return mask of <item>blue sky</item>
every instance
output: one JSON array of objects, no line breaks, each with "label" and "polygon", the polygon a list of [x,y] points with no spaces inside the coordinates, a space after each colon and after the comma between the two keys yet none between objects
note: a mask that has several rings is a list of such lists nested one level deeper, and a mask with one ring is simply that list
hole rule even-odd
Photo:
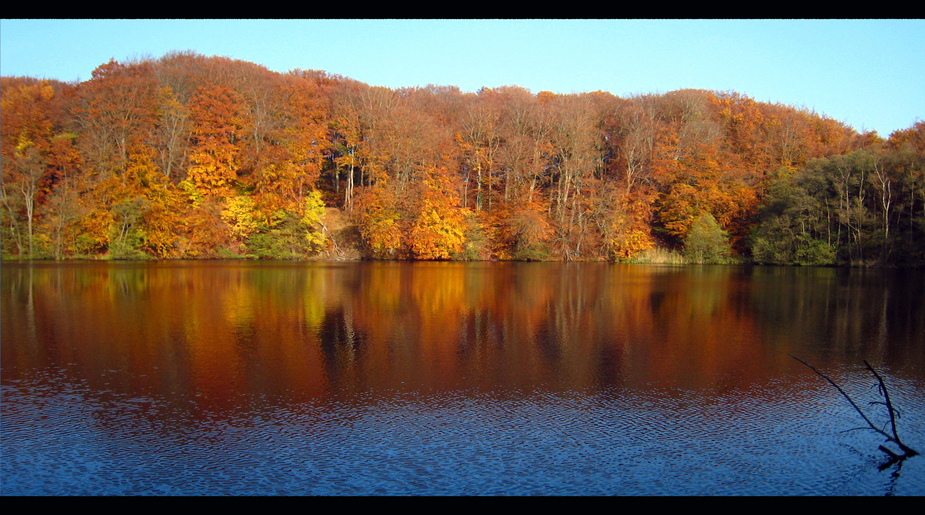
[{"label": "blue sky", "polygon": [[736,91],[760,101],[775,102],[811,109],[862,130],[876,130],[883,137],[925,118],[925,20],[349,20],[92,20],[0,19],[0,75],[44,77],[68,81],[87,80],[95,67],[108,61],[161,56],[172,50],[191,50],[207,56],[218,55],[253,62],[282,73],[296,68],[322,70],[373,85],[395,88],[430,85],[456,85],[464,91],[507,85],[564,93],[602,90],[624,97],[635,94],[662,93],[683,88]]}]

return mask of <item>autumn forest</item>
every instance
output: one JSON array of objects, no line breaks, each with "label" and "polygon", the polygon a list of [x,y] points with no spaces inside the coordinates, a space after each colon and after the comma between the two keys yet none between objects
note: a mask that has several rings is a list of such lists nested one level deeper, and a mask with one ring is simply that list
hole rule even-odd
[{"label": "autumn forest", "polygon": [[738,92],[683,90],[622,98],[605,92],[556,94],[506,86],[466,93],[451,85],[391,90],[311,69],[279,74],[257,64],[186,51],[123,63],[112,60],[99,66],[88,81],[73,83],[26,77],[3,77],[0,86],[0,243],[3,259],[197,259],[220,258],[283,259],[539,260],[881,266],[925,266],[925,121],[887,136],[862,132],[804,108],[760,102]]}]

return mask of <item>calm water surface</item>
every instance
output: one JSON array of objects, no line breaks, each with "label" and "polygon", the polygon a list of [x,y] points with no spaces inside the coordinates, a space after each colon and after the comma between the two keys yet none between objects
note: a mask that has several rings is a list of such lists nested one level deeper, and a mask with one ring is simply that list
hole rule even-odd
[{"label": "calm water surface", "polygon": [[[787,355],[796,354],[831,375],[862,407],[878,397],[864,359],[884,374],[893,402],[903,411],[898,428],[904,442],[925,452],[925,280],[922,271],[878,271],[761,267],[681,267],[598,264],[476,263],[316,263],[312,262],[4,263],[0,271],[2,495],[247,495],[348,495],[925,495],[925,455],[880,472],[882,437],[858,429],[863,421],[833,387]],[[869,414],[880,424],[886,415],[872,407]]]}]

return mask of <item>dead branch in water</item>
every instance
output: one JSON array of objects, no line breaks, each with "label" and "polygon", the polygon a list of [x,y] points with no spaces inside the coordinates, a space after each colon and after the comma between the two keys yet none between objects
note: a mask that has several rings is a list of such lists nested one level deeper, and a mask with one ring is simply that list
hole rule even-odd
[{"label": "dead branch in water", "polygon": [[895,444],[902,450],[903,454],[896,453],[881,444],[878,448],[890,457],[890,462],[880,467],[881,470],[905,459],[920,453],[902,443],[898,435],[896,424],[896,412],[892,404],[885,384],[882,378],[865,359],[864,364],[877,380],[879,391],[886,402],[871,404],[886,404],[890,417],[892,434],[888,433],[874,425],[871,421],[844,390],[830,378],[803,360],[788,353],[791,357],[800,362],[834,386],[851,405],[868,425],[870,429],[884,436],[886,440]]}]

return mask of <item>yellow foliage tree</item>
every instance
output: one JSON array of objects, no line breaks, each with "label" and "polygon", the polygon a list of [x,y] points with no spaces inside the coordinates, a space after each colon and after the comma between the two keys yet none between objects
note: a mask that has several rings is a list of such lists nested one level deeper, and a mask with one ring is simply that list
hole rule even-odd
[{"label": "yellow foliage tree", "polygon": [[424,260],[440,260],[449,259],[462,250],[465,242],[463,213],[458,207],[458,197],[450,191],[450,180],[438,170],[429,170],[420,189],[422,201],[417,216],[409,234],[411,250],[414,258]]},{"label": "yellow foliage tree", "polygon": [[386,185],[386,181],[381,181],[361,193],[357,200],[360,207],[358,211],[358,225],[362,238],[372,255],[377,258],[398,258],[401,252],[402,236],[402,218],[394,194]]},{"label": "yellow foliage tree", "polygon": [[323,219],[325,214],[325,207],[319,190],[313,190],[306,196],[305,203],[304,214],[301,219],[300,222],[305,232],[304,236],[309,249],[316,252],[325,248],[330,244],[330,240],[324,233]]},{"label": "yellow foliage tree", "polygon": [[425,199],[420,213],[411,229],[411,248],[415,258],[425,260],[437,260],[450,259],[452,255],[461,251],[465,242],[463,228],[464,217],[460,210],[446,207],[429,199]]},{"label": "yellow foliage tree", "polygon": [[236,196],[227,199],[227,208],[221,211],[221,218],[230,226],[232,234],[243,242],[260,228],[262,221],[262,215],[256,210],[254,198],[247,196]]}]

